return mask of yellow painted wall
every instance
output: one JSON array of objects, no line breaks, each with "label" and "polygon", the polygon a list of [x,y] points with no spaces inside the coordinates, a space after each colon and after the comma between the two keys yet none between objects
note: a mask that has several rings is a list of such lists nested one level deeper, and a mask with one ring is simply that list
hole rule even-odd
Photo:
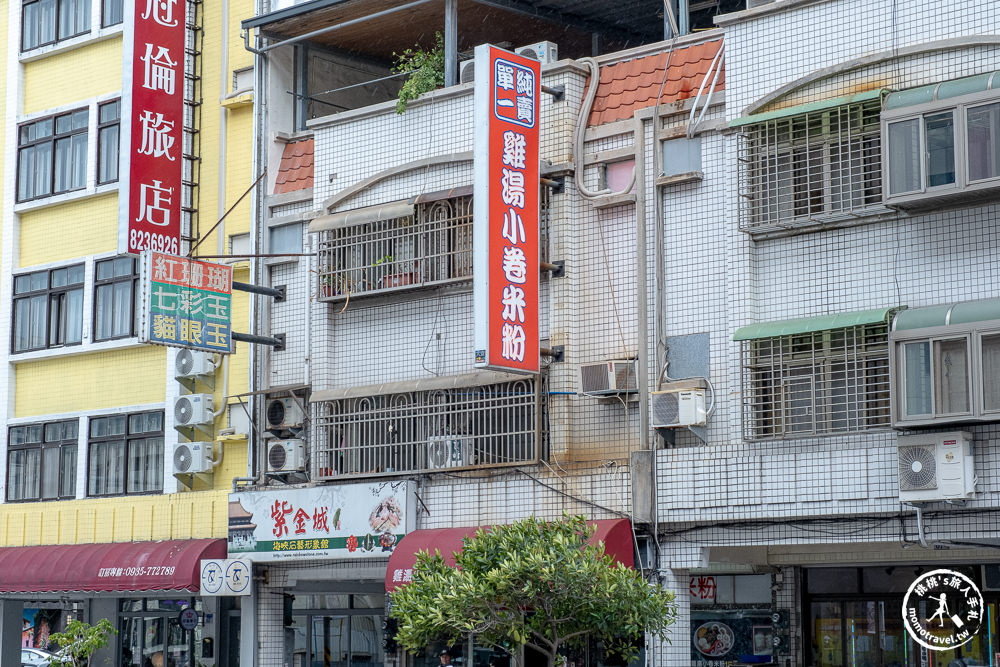
[{"label": "yellow painted wall", "polygon": [[0,547],[63,544],[79,544],[226,537],[228,528],[228,491],[204,491],[196,493],[172,494],[161,496],[141,496],[91,499],[41,503],[0,505]]},{"label": "yellow painted wall", "polygon": [[165,400],[165,348],[151,345],[138,348],[133,348],[20,363],[16,368],[15,417],[60,413],[161,402]]},{"label": "yellow painted wall", "polygon": [[25,64],[25,83],[24,114],[30,114],[101,95],[113,93],[122,89],[122,41],[120,35],[108,39],[50,56]]},{"label": "yellow painted wall", "polygon": [[117,248],[118,212],[118,201],[117,192],[110,192],[103,195],[27,212],[21,214],[20,267],[33,266],[38,264],[80,258],[90,254],[113,251]]}]

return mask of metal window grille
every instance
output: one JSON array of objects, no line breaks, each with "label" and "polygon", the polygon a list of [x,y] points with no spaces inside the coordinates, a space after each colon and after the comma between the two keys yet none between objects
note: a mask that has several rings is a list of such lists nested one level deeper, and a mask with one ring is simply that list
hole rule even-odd
[{"label": "metal window grille", "polygon": [[336,301],[359,296],[472,279],[472,196],[465,196],[416,205],[414,215],[342,227],[323,234],[319,244],[319,264],[320,296],[321,300]]},{"label": "metal window grille", "polygon": [[[360,297],[471,280],[473,273],[473,196],[468,195],[417,204],[413,215],[392,219],[345,226],[322,234],[319,243],[319,299],[325,301],[337,301]],[[540,251],[542,261],[547,261],[549,206],[549,190],[543,187],[541,191],[540,216]]]},{"label": "metal window grille", "polygon": [[322,480],[348,476],[370,476],[393,473],[516,465],[539,460],[542,416],[538,383],[532,378],[491,385],[382,395],[337,400],[317,404],[317,434],[313,455],[313,478]]},{"label": "metal window grille", "polygon": [[739,145],[740,229],[750,232],[765,232],[854,219],[881,210],[882,192],[881,163],[880,100],[867,101],[763,122],[746,126],[740,136]]},{"label": "metal window grille", "polygon": [[747,341],[742,344],[742,372],[744,423],[744,438],[749,439],[796,437],[865,431],[890,426],[888,324],[880,323],[854,327]]}]

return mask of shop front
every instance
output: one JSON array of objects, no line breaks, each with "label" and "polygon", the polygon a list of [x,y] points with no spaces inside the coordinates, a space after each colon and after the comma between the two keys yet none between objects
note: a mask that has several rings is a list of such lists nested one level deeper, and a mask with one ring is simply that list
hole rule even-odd
[{"label": "shop front", "polygon": [[[988,568],[998,569],[996,565],[978,566],[923,565],[902,564],[856,567],[807,568],[803,570],[803,632],[806,665],[813,667],[950,667],[997,666],[1000,662],[1000,638],[998,634],[997,619],[1000,591],[991,590],[986,574]],[[904,628],[902,610],[904,597],[909,587],[921,574],[938,569],[948,569],[965,575],[980,587],[985,605],[980,628],[968,643],[952,649],[931,651],[922,647],[909,636]],[[922,608],[918,611],[925,619],[933,615],[934,609]]]},{"label": "shop front", "polygon": [[787,636],[783,631],[787,614],[776,609],[772,602],[772,574],[693,574],[689,581],[691,663],[701,667],[721,667],[736,664],[773,664]]},{"label": "shop front", "polygon": [[[107,662],[124,667],[145,667],[158,652],[165,657],[163,664],[170,667],[231,666],[218,660],[214,650],[218,613],[215,601],[204,606],[199,595],[200,562],[204,558],[224,557],[227,543],[219,538],[150,542],[12,547],[0,549],[0,604],[4,620],[0,640],[0,664],[19,664],[16,651],[22,647],[49,648],[48,636],[63,629],[70,619],[79,619],[92,624],[103,618],[111,620],[118,631],[117,639],[95,656],[95,664]],[[19,631],[6,619],[20,616]]]},{"label": "shop front", "polygon": [[239,492],[230,495],[228,556],[252,561],[258,585],[253,613],[259,621],[261,651],[256,664],[281,664],[290,667],[384,667],[387,658],[384,646],[386,606],[384,582],[387,562],[414,527],[416,516],[415,483],[402,481]]}]

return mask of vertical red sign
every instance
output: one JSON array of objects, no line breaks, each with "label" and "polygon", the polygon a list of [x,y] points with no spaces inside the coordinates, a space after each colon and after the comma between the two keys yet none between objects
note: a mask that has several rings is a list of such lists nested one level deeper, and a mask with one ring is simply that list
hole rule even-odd
[{"label": "vertical red sign", "polygon": [[147,249],[180,255],[184,107],[185,27],[185,2],[178,0],[135,0],[134,35],[128,67],[131,73],[130,134],[128,160],[127,252],[134,254]]},{"label": "vertical red sign", "polygon": [[539,369],[539,127],[540,62],[487,45],[476,48],[476,112],[474,216],[475,366],[536,374]]}]

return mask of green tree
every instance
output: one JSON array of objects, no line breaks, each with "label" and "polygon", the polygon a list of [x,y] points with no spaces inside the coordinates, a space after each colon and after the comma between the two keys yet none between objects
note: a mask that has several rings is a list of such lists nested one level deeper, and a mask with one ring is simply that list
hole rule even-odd
[{"label": "green tree", "polygon": [[582,646],[591,640],[602,640],[607,650],[629,660],[636,655],[635,641],[646,631],[662,635],[677,617],[673,594],[647,582],[640,572],[618,563],[588,541],[593,532],[582,516],[566,517],[560,522],[547,522],[533,518],[479,532],[465,540],[464,548],[456,557],[456,567],[448,566],[440,554],[419,553],[412,582],[393,594],[391,615],[399,621],[397,641],[410,652],[422,650],[435,639],[453,641],[475,634],[479,643],[515,653],[522,646],[532,647],[546,656],[550,667],[562,662],[559,649]]},{"label": "green tree", "polygon": [[49,640],[60,647],[55,656],[49,664],[53,667],[88,667],[91,663],[92,655],[107,645],[112,635],[118,634],[109,619],[102,619],[94,626],[75,619],[69,622],[64,632],[51,634]]},{"label": "green tree", "polygon": [[402,73],[409,72],[409,76],[399,91],[396,108],[397,114],[402,114],[406,109],[409,101],[415,99],[422,93],[431,91],[444,84],[444,74],[445,64],[443,38],[440,32],[435,32],[435,45],[430,51],[424,51],[416,44],[413,49],[406,49],[400,54],[393,53],[397,63],[393,66],[392,71]]}]

